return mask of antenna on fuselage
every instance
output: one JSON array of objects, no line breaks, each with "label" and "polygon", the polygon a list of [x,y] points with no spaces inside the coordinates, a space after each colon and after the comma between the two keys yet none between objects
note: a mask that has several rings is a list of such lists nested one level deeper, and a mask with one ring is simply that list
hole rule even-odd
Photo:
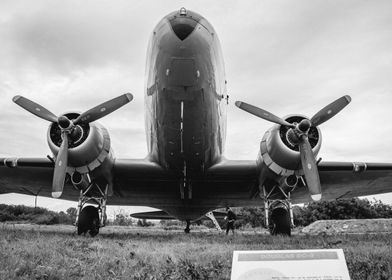
[{"label": "antenna on fuselage", "polygon": [[180,10],[179,14],[182,16],[186,16],[187,14],[187,9],[186,11],[185,7],[182,7]]}]

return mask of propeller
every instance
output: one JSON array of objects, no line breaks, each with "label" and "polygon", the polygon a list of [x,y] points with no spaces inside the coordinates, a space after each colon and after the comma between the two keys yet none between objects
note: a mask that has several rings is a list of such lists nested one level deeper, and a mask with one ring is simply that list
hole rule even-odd
[{"label": "propeller", "polygon": [[263,119],[274,123],[294,128],[296,126],[271,113],[267,111],[257,107],[244,102],[238,101],[236,101],[235,104],[237,107],[245,111]]},{"label": "propeller", "polygon": [[63,140],[56,158],[55,166],[52,185],[52,197],[56,198],[60,197],[63,191],[64,184],[66,175],[66,170],[68,162],[68,133],[64,132],[62,132],[62,138]]},{"label": "propeller", "polygon": [[133,94],[127,93],[105,102],[86,111],[74,120],[70,120],[66,115],[57,116],[42,106],[22,96],[18,95],[13,98],[13,102],[26,110],[42,119],[46,120],[53,123],[57,123],[61,130],[62,143],[61,143],[59,151],[56,158],[52,186],[52,197],[59,198],[62,194],[66,175],[66,171],[68,164],[68,159],[69,139],[78,128],[77,125],[90,123],[99,119],[113,112],[128,103],[133,99]]},{"label": "propeller", "polygon": [[267,111],[241,101],[236,101],[234,105],[245,111],[268,121],[285,126],[290,128],[289,134],[290,136],[290,140],[295,142],[296,145],[298,145],[301,159],[301,164],[309,191],[311,198],[315,201],[320,200],[322,195],[321,187],[317,165],[308,137],[308,133],[311,127],[315,127],[327,121],[337,114],[351,102],[351,96],[345,95],[334,101],[319,111],[310,119],[304,119],[298,124],[295,123],[291,124],[279,117]]}]

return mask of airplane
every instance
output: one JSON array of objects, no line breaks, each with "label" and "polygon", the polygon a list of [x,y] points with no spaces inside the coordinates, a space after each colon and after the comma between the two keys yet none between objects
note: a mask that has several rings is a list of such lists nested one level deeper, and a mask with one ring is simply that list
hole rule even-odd
[{"label": "airplane", "polygon": [[274,124],[262,137],[257,158],[252,160],[229,160],[224,157],[224,147],[226,135],[226,109],[230,104],[220,42],[212,25],[204,18],[195,12],[182,8],[165,16],[154,28],[149,42],[146,67],[145,108],[145,124],[148,152],[147,157],[140,159],[123,159],[114,157],[108,130],[96,121],[123,106],[133,99],[133,95],[128,93],[121,95],[82,113],[73,112],[56,115],[44,107],[18,94],[12,100],[19,106],[40,118],[50,122],[47,134],[47,141],[53,156],[33,158],[0,158],[0,193],[35,193],[40,189],[40,195],[78,201],[76,226],[79,234],[88,233],[94,237],[106,223],[106,205],[150,206],[162,210],[149,213],[143,213],[143,217],[175,218],[186,222],[185,232],[190,233],[190,223],[219,208],[252,206],[265,208],[265,223],[272,233],[290,235],[293,224],[292,204],[308,202],[312,200],[345,198],[392,192],[392,163],[336,162],[316,159],[322,143],[320,125],[332,118],[350,103],[351,99],[348,95],[343,96],[324,107],[310,118],[298,113],[281,118],[265,110],[242,101],[235,102],[236,107]]}]

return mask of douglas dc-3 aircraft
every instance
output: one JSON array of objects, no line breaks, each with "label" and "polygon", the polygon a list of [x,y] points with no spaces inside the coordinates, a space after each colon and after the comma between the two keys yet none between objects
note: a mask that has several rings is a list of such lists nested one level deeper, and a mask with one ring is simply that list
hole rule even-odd
[{"label": "douglas dc-3 aircraft", "polygon": [[[292,218],[291,203],[302,203],[312,200],[344,198],[392,192],[392,164],[348,162],[329,162],[316,160],[322,140],[319,126],[340,112],[352,99],[348,96],[343,96],[325,107],[310,118],[297,114],[281,118],[255,106],[239,101],[234,104],[244,111],[275,124],[264,135],[261,140],[259,153],[256,160],[226,160],[223,155],[226,132],[226,108],[229,104],[222,53],[217,35],[210,23],[197,13],[182,8],[163,18],[154,29],[149,44],[146,64],[145,115],[148,155],[143,159],[119,159],[113,157],[108,130],[96,122],[132,100],[132,94],[122,95],[80,114],[75,112],[57,116],[40,105],[22,96],[15,96],[12,101],[33,114],[50,122],[46,138],[54,157],[32,158],[0,158],[0,193],[36,194],[78,201],[78,217],[76,222],[79,234],[88,232],[94,236],[105,223],[106,204],[151,206],[163,210],[141,214],[146,218],[176,218],[188,222],[185,231],[189,233],[189,224],[215,209],[228,206],[259,206],[265,209],[267,225],[273,234],[291,234]],[[89,201],[99,206],[84,206]]]}]

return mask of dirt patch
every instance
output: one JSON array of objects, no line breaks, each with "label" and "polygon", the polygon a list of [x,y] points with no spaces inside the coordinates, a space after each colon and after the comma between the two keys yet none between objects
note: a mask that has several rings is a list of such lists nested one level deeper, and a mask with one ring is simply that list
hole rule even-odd
[{"label": "dirt patch", "polygon": [[323,233],[328,234],[343,234],[374,233],[379,233],[392,232],[392,219],[353,219],[349,220],[321,220],[317,221],[302,229],[300,233],[309,234],[319,234]]}]

